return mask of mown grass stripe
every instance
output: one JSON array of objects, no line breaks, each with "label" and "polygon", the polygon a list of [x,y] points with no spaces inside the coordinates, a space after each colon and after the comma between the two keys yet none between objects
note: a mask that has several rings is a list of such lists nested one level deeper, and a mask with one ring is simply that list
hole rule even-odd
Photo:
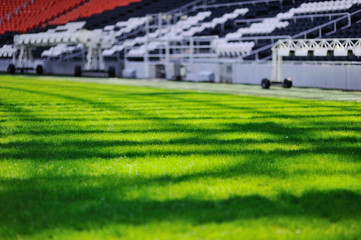
[{"label": "mown grass stripe", "polygon": [[[0,239],[95,239],[354,239],[361,235],[361,104],[356,102],[319,101],[270,97],[242,96],[238,94],[212,93],[203,90],[215,91],[213,85],[199,88],[200,84],[182,83],[160,83],[137,81],[131,86],[131,81],[105,80],[105,84],[78,82],[64,78],[7,77],[0,76]],[[316,90],[295,89],[301,97]],[[176,86],[194,88],[201,91],[168,89]],[[315,98],[328,99],[316,93]],[[336,92],[345,98],[346,93]],[[90,79],[95,82],[102,80]]]}]

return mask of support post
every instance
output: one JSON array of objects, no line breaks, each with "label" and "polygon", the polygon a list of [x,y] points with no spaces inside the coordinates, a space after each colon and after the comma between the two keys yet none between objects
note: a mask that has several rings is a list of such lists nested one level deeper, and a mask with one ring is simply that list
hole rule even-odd
[{"label": "support post", "polygon": [[194,40],[191,36],[190,41],[190,69],[193,73],[194,69],[194,65],[193,67],[194,63]]},{"label": "support post", "polygon": [[273,48],[272,49],[272,66],[271,81],[275,81],[277,77],[277,66],[278,58],[277,49]]},{"label": "support post", "polygon": [[90,71],[92,67],[93,62],[94,64],[93,57],[93,48],[91,47],[88,48],[87,58],[85,66],[85,70]]},{"label": "support post", "polygon": [[102,54],[102,50],[100,46],[98,46],[97,52],[98,54],[99,70],[104,71],[105,71],[105,67],[104,58]]},{"label": "support post", "polygon": [[29,67],[31,67],[31,66],[34,61],[31,49],[31,47],[28,47],[27,49],[28,55],[28,59]]},{"label": "support post", "polygon": [[104,71],[105,69],[104,58],[102,54],[102,50],[100,46],[96,46],[95,48],[94,46],[88,48],[87,61],[86,59],[85,70],[88,71]]},{"label": "support post", "polygon": [[145,42],[145,46],[144,44],[145,48],[144,61],[144,70],[145,78],[149,78],[149,61],[148,46],[148,40],[149,42],[148,37]]},{"label": "support post", "polygon": [[171,40],[167,39],[164,41],[166,41],[165,58],[165,66],[166,78],[172,77],[170,76],[173,75],[169,73],[170,67],[170,45],[169,41]]},{"label": "support post", "polygon": [[146,36],[148,36],[148,35],[150,31],[149,30],[149,26],[150,28],[149,23],[150,19],[148,18],[151,16],[147,15],[146,28]]},{"label": "support post", "polygon": [[158,29],[161,30],[162,28],[162,18],[163,14],[161,13],[159,13],[158,16]]},{"label": "support post", "polygon": [[15,64],[17,68],[32,68],[33,66],[33,58],[31,48],[31,46],[25,45],[21,45],[19,51],[20,49],[19,55],[17,61],[15,59],[16,64]]},{"label": "support post", "polygon": [[278,55],[277,68],[277,73],[278,71],[277,76],[278,76],[277,80],[278,82],[282,82],[283,75],[282,72],[282,63],[283,59],[282,61],[282,56]]},{"label": "support post", "polygon": [[15,66],[16,62],[16,51],[15,51],[12,57],[12,62]]}]

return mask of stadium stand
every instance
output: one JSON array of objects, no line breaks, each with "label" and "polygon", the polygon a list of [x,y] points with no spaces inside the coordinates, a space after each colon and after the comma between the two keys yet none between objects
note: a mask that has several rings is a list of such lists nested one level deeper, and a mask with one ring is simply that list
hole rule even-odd
[{"label": "stadium stand", "polygon": [[11,45],[3,45],[0,49],[0,57],[2,58],[6,58],[10,57],[8,58],[14,57],[12,56],[16,53],[16,49]]},{"label": "stadium stand", "polygon": [[138,2],[142,0],[121,0],[123,1],[115,0],[106,0],[102,1],[96,0],[89,0],[82,5],[77,8],[72,10],[61,16],[49,22],[49,24],[58,25],[68,23],[68,22],[76,20],[80,18],[84,18],[92,16],[92,15],[101,13],[104,11],[113,9],[117,7],[122,7],[134,2]]},{"label": "stadium stand", "polygon": [[[175,11],[185,5],[190,4],[195,2],[195,0],[172,1],[160,0],[143,0],[141,1],[134,2],[126,6],[116,8],[112,10],[105,11],[101,13],[93,15],[86,19],[87,23],[85,27],[88,29],[102,28],[108,25],[114,25],[118,22],[122,22],[126,21],[131,18],[137,18],[146,16],[148,14],[164,13],[166,12]],[[84,18],[79,20],[85,20]]]},{"label": "stadium stand", "polygon": [[[110,61],[169,62],[169,55],[186,56],[187,61],[193,61],[194,57],[229,61],[268,60],[272,59],[272,47],[280,39],[361,38],[361,0],[243,0],[189,0],[179,1],[157,0],[125,0],[121,1],[111,0],[84,0],[66,1],[54,0],[50,1],[40,0],[5,0],[0,4],[8,6],[1,10],[0,33],[0,58],[9,58],[15,54],[14,49],[10,47],[14,33],[40,33],[28,37],[29,41],[20,43],[29,45],[33,42],[38,44],[33,55],[48,61],[55,60],[61,62],[73,60],[83,61],[88,50],[83,44],[77,44],[73,40],[70,45],[65,41],[52,40],[51,33],[63,31],[64,38],[74,36],[75,32],[83,29],[101,31],[105,34],[114,35],[115,39],[114,44],[108,48],[101,48],[103,57]],[[284,56],[284,60],[301,61],[360,61],[360,57],[350,54],[346,56],[315,56],[311,54],[306,56],[291,55]]]},{"label": "stadium stand", "polygon": [[[220,56],[229,57],[236,57],[248,55],[255,49],[261,48],[281,38],[291,38],[296,35],[313,28],[316,28],[341,17],[348,17],[350,13],[360,8],[360,3],[358,0],[352,1],[327,1],[319,2],[297,1],[297,4],[269,4],[268,2],[257,1],[251,4],[242,2],[236,2],[224,4],[217,2],[217,4],[207,6],[207,17],[193,23],[187,28],[179,28],[181,21],[174,25],[175,28],[158,30],[146,36],[151,39],[158,38],[157,40],[171,37],[174,38],[216,35],[221,38],[212,44],[212,46],[217,46],[217,52]],[[131,49],[128,56],[133,57],[142,57],[145,53],[144,36],[128,40],[119,45],[115,45],[112,49],[103,51],[105,55],[115,54],[114,52],[123,50],[124,46],[131,47],[138,45],[138,47]],[[146,48],[151,51],[156,49],[158,44],[153,42]],[[262,56],[271,56],[270,48]],[[346,31],[357,34],[357,27],[353,31],[350,29]],[[346,21],[344,21],[345,26],[348,26]],[[273,17],[265,17],[270,15]],[[178,33],[175,29],[179,29]],[[319,32],[317,28],[315,31]]]},{"label": "stadium stand", "polygon": [[39,26],[43,26],[53,19],[58,17],[58,16],[74,10],[82,4],[86,3],[86,0],[54,0],[50,1],[46,0],[31,0],[23,3],[21,8],[17,7],[18,1],[16,4],[12,4],[12,14],[8,14],[8,17],[2,18],[0,29],[0,34],[7,32],[17,32],[24,33],[34,28]]}]

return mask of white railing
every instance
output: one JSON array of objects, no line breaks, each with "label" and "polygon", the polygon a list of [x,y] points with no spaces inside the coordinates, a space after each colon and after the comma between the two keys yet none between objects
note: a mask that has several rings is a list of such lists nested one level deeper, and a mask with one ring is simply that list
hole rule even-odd
[{"label": "white railing", "polygon": [[181,16],[191,11],[194,11],[200,8],[204,8],[203,9],[210,4],[215,2],[218,0],[196,0],[192,2],[184,5],[180,7],[167,12],[166,14],[173,15],[177,15]]},{"label": "white railing", "polygon": [[[307,34],[317,31],[319,31],[319,36],[315,39],[323,37],[322,36],[322,30],[331,25],[333,25],[334,29],[334,30],[330,32],[325,34],[325,36],[328,36],[333,33],[337,31],[337,23],[341,21],[346,19],[349,21],[346,27],[350,27],[351,25],[351,17],[361,12],[361,9],[356,11],[328,22],[315,27],[291,36],[292,39],[296,39],[301,37],[306,38],[307,38]],[[244,56],[244,58],[255,55],[256,57],[260,53],[264,51],[269,50],[273,47],[274,44],[270,44],[263,47],[257,49],[253,51],[249,54]],[[273,57],[270,55],[266,57],[261,59],[265,61],[270,59]]]},{"label": "white railing", "polygon": [[[250,1],[246,1],[229,3],[218,3],[210,5],[210,4],[202,6],[198,6],[195,8],[201,8],[205,9],[212,8],[226,7],[239,6],[250,4],[266,3],[275,2],[279,2],[280,6],[281,4],[282,6],[283,0],[254,0]],[[292,0],[293,4],[296,4],[296,1],[294,0]]]},{"label": "white railing", "polygon": [[356,39],[297,39],[279,40],[272,48],[272,68],[271,81],[282,82],[282,58],[293,55],[300,57],[306,57],[310,55],[317,56],[325,56],[332,55],[338,57],[345,57],[353,54],[354,55],[360,57],[361,55],[361,38]]},{"label": "white railing", "polygon": [[[350,13],[346,12],[343,12],[341,13],[320,14],[316,14],[298,15],[294,16],[289,20],[295,20],[293,21],[297,22],[297,19],[302,19],[309,18],[312,22],[315,18],[328,17],[330,22],[331,20],[332,22],[332,17],[337,16],[350,16]],[[240,23],[245,23],[249,24],[255,22],[260,22],[268,19],[270,18],[254,18],[252,19],[242,19],[234,21],[235,26]]]}]

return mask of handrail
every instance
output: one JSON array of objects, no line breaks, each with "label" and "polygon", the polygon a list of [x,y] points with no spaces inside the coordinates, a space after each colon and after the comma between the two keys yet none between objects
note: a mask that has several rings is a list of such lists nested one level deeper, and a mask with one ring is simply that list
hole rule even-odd
[{"label": "handrail", "polygon": [[[308,33],[312,32],[316,30],[319,30],[323,28],[332,24],[334,24],[338,22],[347,18],[349,18],[349,21],[351,16],[360,12],[361,12],[361,10],[358,10],[354,12],[350,14],[350,13],[346,15],[328,22],[315,27],[305,31],[297,34],[292,37],[296,38],[299,37]],[[350,25],[350,22],[349,23]]]},{"label": "handrail", "polygon": [[141,32],[144,31],[145,27],[146,26],[142,25],[138,27],[130,32],[123,34],[118,37],[116,41],[119,42],[126,40],[130,37],[136,35]]},{"label": "handrail", "polygon": [[[188,8],[190,7],[193,9],[191,10],[197,9],[196,7],[198,3],[202,3],[202,7],[203,6],[208,4],[208,2],[214,3],[212,2],[216,2],[216,0],[196,0],[194,1],[177,8],[164,13],[164,15],[174,15],[179,14],[177,15],[189,13],[188,12]],[[119,42],[120,42],[127,39],[127,37],[133,36],[140,32],[145,31],[146,27],[145,25],[139,27],[138,28],[133,30],[132,32],[126,33],[126,35],[122,37],[120,35],[120,38],[116,41]]]},{"label": "handrail", "polygon": [[292,36],[288,35],[273,35],[271,36],[256,36],[242,37],[242,40],[267,40],[271,39],[269,40],[282,39],[292,39]]},{"label": "handrail", "polygon": [[84,51],[78,51],[80,52],[70,53],[69,53],[64,56],[59,56],[58,62],[63,62],[68,61],[75,58],[75,57],[79,57],[79,56],[83,57],[84,55]]},{"label": "handrail", "polygon": [[[239,6],[253,4],[263,3],[266,2],[266,3],[273,2],[280,2],[278,3],[282,4],[283,0],[248,0],[250,1],[246,1],[231,3],[223,3],[210,5],[204,6],[200,6],[196,8],[215,8],[224,7]],[[293,4],[295,4],[295,2],[297,1],[293,0]]]},{"label": "handrail", "polygon": [[178,13],[183,14],[188,13],[188,8],[192,7],[191,8],[191,10],[195,10],[198,9],[197,4],[199,3],[203,4],[200,6],[207,6],[208,2],[212,3],[215,2],[216,2],[216,0],[196,0],[192,2],[184,5],[175,9],[171,10],[165,13],[168,14],[174,14]]},{"label": "handrail", "polygon": [[[320,14],[315,14],[301,15],[293,16],[292,18],[288,18],[291,20],[296,19],[310,18],[327,17],[331,18],[333,16],[338,16],[343,15],[341,16],[349,15],[349,13],[347,12],[343,12],[341,13]],[[257,22],[269,19],[270,18],[255,18],[251,19],[242,19],[234,21],[235,24],[246,22],[249,23],[253,22]],[[281,19],[284,20],[286,19]],[[331,19],[330,20],[331,22]]]}]

